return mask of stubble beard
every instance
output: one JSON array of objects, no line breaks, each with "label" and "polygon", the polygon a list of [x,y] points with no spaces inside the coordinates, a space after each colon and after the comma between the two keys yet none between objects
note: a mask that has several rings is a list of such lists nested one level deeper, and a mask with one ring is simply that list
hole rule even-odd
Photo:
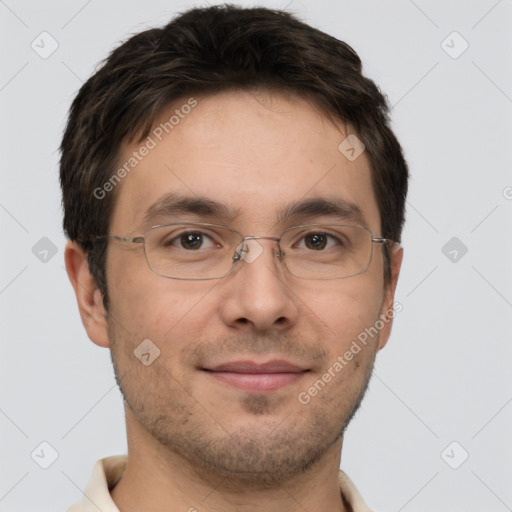
[{"label": "stubble beard", "polygon": [[[117,343],[113,343],[111,353],[116,379],[128,409],[141,428],[154,438],[169,455],[181,458],[199,478],[217,488],[222,487],[233,492],[239,491],[276,489],[315,466],[342,437],[346,428],[362,402],[372,374],[374,357],[354,366],[352,371],[340,376],[339,382],[332,382],[306,405],[297,403],[279,422],[274,420],[282,405],[277,395],[249,394],[240,398],[239,406],[250,419],[247,425],[235,427],[223,423],[216,411],[208,411],[201,403],[201,397],[194,397],[181,385],[174,383],[163,363],[159,370],[155,366],[152,381],[142,392],[132,384],[144,382],[145,367],[132,367],[121,377],[117,362],[125,354],[114,354]],[[353,381],[358,381],[357,388],[353,390]],[[108,332],[111,339],[116,333]]]}]

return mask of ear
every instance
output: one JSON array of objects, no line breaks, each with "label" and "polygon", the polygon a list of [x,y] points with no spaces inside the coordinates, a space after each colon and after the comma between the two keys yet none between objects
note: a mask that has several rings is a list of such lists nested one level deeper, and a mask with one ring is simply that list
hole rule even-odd
[{"label": "ear", "polygon": [[378,350],[382,349],[386,344],[390,335],[394,317],[397,312],[401,311],[401,304],[399,309],[394,307],[394,296],[403,258],[403,248],[397,246],[391,250],[390,258],[391,272],[390,280],[385,289],[380,318],[385,323],[379,333],[379,339]]},{"label": "ear", "polygon": [[70,241],[66,244],[65,253],[65,264],[68,276],[74,289],[82,322],[90,339],[99,346],[104,347],[109,347],[109,343],[106,317],[107,313],[104,307],[102,295],[89,271],[86,252],[75,242]]}]

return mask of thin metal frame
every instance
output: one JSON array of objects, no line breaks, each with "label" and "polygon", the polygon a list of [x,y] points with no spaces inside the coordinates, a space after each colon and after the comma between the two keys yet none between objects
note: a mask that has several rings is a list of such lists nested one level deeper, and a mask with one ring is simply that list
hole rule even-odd
[{"label": "thin metal frame", "polygon": [[[148,232],[154,229],[172,226],[200,226],[222,228],[230,231],[240,236],[241,240],[239,245],[248,240],[254,240],[265,239],[274,241],[278,243],[280,259],[291,275],[300,279],[321,280],[326,280],[343,279],[356,276],[362,274],[368,269],[373,257],[373,243],[383,244],[389,243],[394,246],[393,253],[400,248],[400,242],[381,237],[374,237],[373,233],[367,228],[359,225],[345,224],[308,224],[293,226],[288,228],[281,233],[280,237],[260,236],[256,235],[244,236],[237,231],[227,226],[208,223],[194,222],[178,222],[174,223],[161,224],[149,227],[141,236],[129,237],[124,237],[113,235],[97,235],[92,238],[95,239],[112,240],[127,243],[132,243],[143,244],[145,259],[151,271],[164,278],[182,280],[207,280],[220,279],[226,277],[232,273],[236,267],[235,263],[241,260],[241,255],[236,250],[232,258],[232,264],[230,270],[226,273],[218,277],[200,278],[176,277],[164,275],[157,272],[151,265],[147,256],[145,240],[145,237]],[[355,227],[367,231],[371,237],[372,247],[368,263],[364,269],[357,273],[342,277],[324,278],[302,278],[291,273],[286,264],[281,256],[283,252],[280,245],[283,235],[288,231],[301,228],[316,227],[342,227],[344,226]]]}]

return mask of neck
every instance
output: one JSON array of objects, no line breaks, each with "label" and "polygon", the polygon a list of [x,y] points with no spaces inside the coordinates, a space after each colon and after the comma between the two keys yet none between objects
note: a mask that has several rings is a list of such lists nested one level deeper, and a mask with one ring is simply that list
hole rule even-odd
[{"label": "neck", "polygon": [[121,512],[134,512],[139,509],[148,512],[202,512],[208,510],[221,510],[225,512],[254,512],[258,511],[273,512],[333,511],[346,512],[338,481],[338,470],[340,461],[342,440],[338,440],[316,464],[305,472],[292,477],[284,484],[274,487],[259,488],[255,485],[241,484],[236,476],[228,477],[216,475],[214,470],[208,471],[194,465],[166,448],[141,427],[127,411],[128,459],[126,470],[120,481],[111,492],[112,498]]}]

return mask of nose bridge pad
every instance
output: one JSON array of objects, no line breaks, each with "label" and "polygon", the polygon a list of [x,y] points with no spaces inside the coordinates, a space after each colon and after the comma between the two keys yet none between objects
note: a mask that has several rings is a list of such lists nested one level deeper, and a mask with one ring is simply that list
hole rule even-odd
[{"label": "nose bridge pad", "polygon": [[[257,260],[264,250],[262,245],[258,241],[258,239],[250,238],[245,240],[237,247],[235,255],[233,259],[235,261],[243,260],[248,263],[252,263]],[[280,261],[282,260],[282,254],[278,244],[277,251],[277,256]]]},{"label": "nose bridge pad", "polygon": [[248,263],[253,263],[263,252],[263,248],[261,244],[257,240],[253,239],[249,239],[243,241],[239,248],[238,252],[240,256],[240,259],[242,259]]}]

